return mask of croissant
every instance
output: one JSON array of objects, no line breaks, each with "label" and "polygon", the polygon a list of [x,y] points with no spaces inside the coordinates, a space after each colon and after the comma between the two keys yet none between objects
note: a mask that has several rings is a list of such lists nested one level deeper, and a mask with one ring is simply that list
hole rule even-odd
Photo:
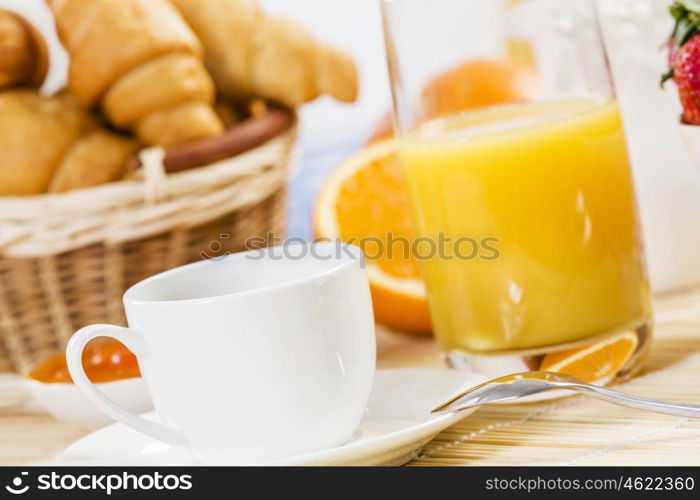
[{"label": "croissant", "polygon": [[340,101],[351,102],[356,99],[358,89],[356,67],[350,57],[338,51],[320,44],[313,40],[306,30],[294,22],[267,14],[261,10],[258,0],[172,0],[204,45],[206,65],[222,94],[234,98],[264,97],[294,107],[314,99],[322,94],[330,94]]},{"label": "croissant", "polygon": [[59,35],[71,58],[69,73],[69,89],[84,106],[100,105],[113,126],[134,130],[142,142],[151,145],[169,146],[218,135],[223,132],[223,124],[214,111],[215,91],[214,84],[202,61],[202,48],[200,42],[175,8],[166,0],[46,0],[54,15]]},{"label": "croissant", "polygon": [[135,141],[128,140],[101,128],[97,119],[90,115],[70,96],[43,97],[32,89],[0,91],[0,192],[0,196],[15,196],[41,194],[47,192],[63,192],[92,186],[119,179],[124,175],[128,158],[138,147]]},{"label": "croissant", "polygon": [[122,179],[125,175],[127,170],[127,162],[132,155],[137,152],[139,146],[137,142],[120,136],[102,129],[97,129],[81,138],[69,149],[59,165],[48,187],[48,192],[59,193],[96,186]]},{"label": "croissant", "polygon": [[73,99],[67,97],[45,98],[30,90],[10,90],[0,93],[0,175],[0,195],[31,195],[45,192],[62,158],[75,141],[96,125]]},{"label": "croissant", "polygon": [[40,87],[46,76],[48,68],[48,51],[44,40],[41,36],[26,20],[14,13],[0,9],[0,88],[12,86],[23,86]]}]

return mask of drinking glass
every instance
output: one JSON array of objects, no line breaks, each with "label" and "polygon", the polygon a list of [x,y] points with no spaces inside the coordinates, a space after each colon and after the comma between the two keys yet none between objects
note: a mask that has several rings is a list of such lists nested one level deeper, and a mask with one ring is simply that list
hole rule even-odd
[{"label": "drinking glass", "polygon": [[441,251],[419,260],[436,338],[448,363],[456,367],[468,366],[492,376],[527,370],[564,371],[590,382],[605,383],[630,376],[640,367],[650,341],[652,308],[634,189],[623,126],[593,0],[382,0],[382,7],[399,155],[411,206],[415,237],[435,241]]}]

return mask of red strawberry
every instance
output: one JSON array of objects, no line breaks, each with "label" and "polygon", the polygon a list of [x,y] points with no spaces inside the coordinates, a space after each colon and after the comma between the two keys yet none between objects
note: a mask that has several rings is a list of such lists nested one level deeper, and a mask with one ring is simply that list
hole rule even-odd
[{"label": "red strawberry", "polygon": [[673,78],[678,88],[680,98],[683,109],[683,120],[687,123],[694,125],[700,125],[700,34],[695,36],[683,45],[676,53],[673,62]]}]

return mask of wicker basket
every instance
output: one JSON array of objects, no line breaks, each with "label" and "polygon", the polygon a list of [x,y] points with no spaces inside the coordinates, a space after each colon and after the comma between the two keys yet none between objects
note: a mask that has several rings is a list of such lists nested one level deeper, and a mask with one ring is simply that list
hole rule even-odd
[{"label": "wicker basket", "polygon": [[129,286],[153,274],[200,259],[243,250],[249,237],[282,236],[284,229],[286,180],[296,134],[293,127],[253,150],[207,166],[166,176],[162,152],[153,149],[142,153],[143,173],[141,180],[125,181],[61,195],[47,195],[25,198],[0,198],[0,372],[20,372],[52,352],[63,348],[74,331],[88,324],[101,323],[125,324],[121,295]]}]

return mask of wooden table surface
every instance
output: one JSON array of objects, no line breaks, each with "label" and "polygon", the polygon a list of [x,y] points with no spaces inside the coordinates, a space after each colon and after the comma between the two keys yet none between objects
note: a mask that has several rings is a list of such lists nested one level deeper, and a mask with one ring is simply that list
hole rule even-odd
[{"label": "wooden table surface", "polygon": [[[582,462],[586,464],[651,464],[700,465],[700,421],[644,414],[578,397],[556,403],[484,408],[440,435],[414,460],[413,465],[494,465],[498,464],[553,465]],[[672,399],[700,402],[697,378],[700,374],[700,289],[661,298],[656,301],[657,325],[656,334],[646,374],[628,384],[630,392]],[[18,465],[47,463],[67,446],[84,435],[85,431],[75,426],[59,422],[46,415],[33,410],[0,410],[0,465]],[[380,330],[378,336],[378,363],[380,368],[442,366],[437,347],[432,339],[408,336]]]}]

